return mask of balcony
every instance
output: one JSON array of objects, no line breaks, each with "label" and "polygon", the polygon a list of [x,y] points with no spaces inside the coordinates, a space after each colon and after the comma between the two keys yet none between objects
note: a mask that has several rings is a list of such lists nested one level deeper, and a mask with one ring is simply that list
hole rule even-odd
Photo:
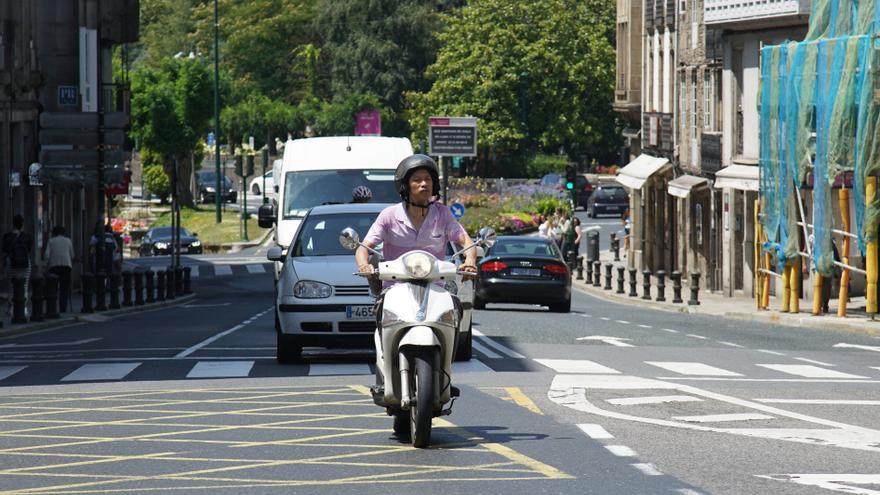
[{"label": "balcony", "polygon": [[726,27],[758,27],[771,24],[774,26],[806,23],[809,17],[811,6],[811,0],[704,0],[704,21],[707,26]]},{"label": "balcony", "polygon": [[662,156],[670,156],[674,149],[673,136],[673,114],[669,113],[655,113],[644,112],[643,117],[642,129],[643,131],[643,140],[642,144],[643,148],[656,150]]}]

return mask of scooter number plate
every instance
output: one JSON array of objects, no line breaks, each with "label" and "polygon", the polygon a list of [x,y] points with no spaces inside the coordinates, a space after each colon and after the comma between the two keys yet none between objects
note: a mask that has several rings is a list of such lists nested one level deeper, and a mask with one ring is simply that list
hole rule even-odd
[{"label": "scooter number plate", "polygon": [[351,306],[351,305],[346,307],[346,318],[351,320],[352,319],[370,319],[374,318],[374,306],[370,305],[365,305]]}]

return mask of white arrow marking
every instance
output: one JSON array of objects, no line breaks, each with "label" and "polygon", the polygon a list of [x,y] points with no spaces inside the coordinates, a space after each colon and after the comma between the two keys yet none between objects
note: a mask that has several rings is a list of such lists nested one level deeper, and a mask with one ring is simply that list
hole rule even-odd
[{"label": "white arrow marking", "polygon": [[880,491],[867,488],[855,487],[850,485],[875,485],[880,484],[880,474],[777,474],[775,475],[758,475],[757,477],[781,481],[787,481],[802,485],[814,486],[833,491],[861,495],[880,495]]},{"label": "white arrow marking", "polygon": [[0,345],[0,348],[20,348],[43,347],[68,346],[79,345],[85,344],[101,340],[101,338],[92,338],[69,342],[50,343],[28,344],[15,344],[17,343],[10,344]]},{"label": "white arrow marking", "polygon": [[876,352],[880,352],[880,347],[875,346],[859,345],[843,343],[839,343],[833,346],[835,348],[849,348],[858,349]]},{"label": "white arrow marking", "polygon": [[615,346],[622,347],[635,347],[635,346],[620,341],[625,340],[632,340],[625,338],[618,337],[600,336],[587,336],[578,338],[575,340],[582,341],[598,341]]}]

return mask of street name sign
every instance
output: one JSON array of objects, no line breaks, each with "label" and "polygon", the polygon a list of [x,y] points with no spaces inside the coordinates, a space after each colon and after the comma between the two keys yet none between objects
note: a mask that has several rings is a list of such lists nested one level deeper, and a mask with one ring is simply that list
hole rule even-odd
[{"label": "street name sign", "polygon": [[437,156],[465,156],[472,157],[477,155],[477,119],[473,117],[429,117],[429,154]]},{"label": "street name sign", "polygon": [[76,106],[78,103],[78,86],[60,85],[58,87],[57,102],[59,106]]}]

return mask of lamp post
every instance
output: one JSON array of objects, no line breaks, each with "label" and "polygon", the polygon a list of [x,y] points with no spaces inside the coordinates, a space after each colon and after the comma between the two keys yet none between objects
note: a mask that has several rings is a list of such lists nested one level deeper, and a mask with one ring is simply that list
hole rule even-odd
[{"label": "lamp post", "polygon": [[221,202],[221,167],[220,148],[219,115],[220,100],[219,91],[219,18],[218,0],[214,0],[214,123],[215,145],[215,201],[216,223],[222,223]]}]

